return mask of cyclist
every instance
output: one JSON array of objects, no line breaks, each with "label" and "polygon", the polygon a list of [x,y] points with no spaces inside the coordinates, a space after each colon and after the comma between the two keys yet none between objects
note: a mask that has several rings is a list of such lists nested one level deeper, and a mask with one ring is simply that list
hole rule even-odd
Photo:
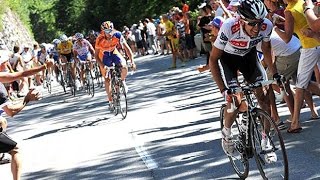
[{"label": "cyclist", "polygon": [[84,35],[80,33],[76,33],[74,37],[76,41],[75,42],[73,46],[73,51],[74,59],[81,64],[81,68],[80,73],[82,87],[84,84],[84,75],[83,68],[84,70],[83,63],[84,62],[88,61],[90,66],[90,70],[92,73],[93,76],[95,74],[92,72],[93,66],[92,61],[91,63],[92,58],[92,54],[95,54],[95,51],[93,47],[89,41],[85,39],[84,40]]},{"label": "cyclist", "polygon": [[[61,43],[59,43],[57,47],[59,54],[60,57],[63,63],[67,63],[67,62],[71,63],[71,75],[74,80],[76,79],[76,70],[74,62],[72,58],[72,51],[73,45],[72,41],[68,39],[68,37],[64,34],[60,36],[60,39]],[[62,67],[65,74],[66,74],[66,65],[63,65]]]},{"label": "cyclist", "polygon": [[102,74],[105,78],[105,89],[108,96],[108,99],[110,110],[113,110],[110,84],[110,80],[109,76],[106,76],[106,71],[103,66],[111,67],[113,63],[117,66],[121,66],[122,69],[121,74],[121,79],[123,80],[126,91],[128,90],[125,81],[127,74],[128,70],[127,66],[126,61],[119,52],[117,48],[116,49],[117,45],[121,45],[125,51],[131,62],[132,68],[133,70],[137,69],[133,59],[133,54],[131,50],[120,32],[114,29],[113,23],[110,21],[106,21],[101,24],[101,31],[100,35],[96,38],[95,53],[95,57],[100,66],[100,71],[101,69]]},{"label": "cyclist", "polygon": [[52,42],[52,43],[54,46],[50,51],[50,55],[53,57],[54,61],[54,70],[56,77],[57,83],[58,81],[59,73],[57,72],[59,72],[58,68],[59,68],[60,61],[59,56],[58,49],[57,47],[59,43],[60,45],[61,41],[58,39],[54,39]]},{"label": "cyclist", "polygon": [[95,44],[97,36],[97,34],[94,30],[90,30],[88,33],[88,35],[86,39],[90,42],[93,47],[94,48],[95,48]]},{"label": "cyclist", "polygon": [[[232,99],[227,93],[229,88],[236,86],[238,86],[237,75],[238,70],[243,73],[244,78],[247,82],[252,83],[263,81],[266,79],[262,65],[257,61],[256,45],[260,42],[262,42],[262,49],[264,57],[270,71],[273,75],[274,79],[280,80],[281,76],[278,74],[274,64],[272,63],[271,54],[270,36],[273,26],[271,21],[266,18],[267,10],[262,1],[258,0],[242,0],[240,4],[238,11],[239,16],[230,18],[224,21],[221,27],[217,38],[213,45],[213,47],[210,58],[210,67],[212,75],[222,94],[227,100],[227,109],[230,109]],[[240,102],[240,95],[235,98],[238,109],[230,113],[225,111],[224,127],[222,130],[222,145],[224,152],[228,155],[232,155],[234,151],[234,144],[232,140],[231,127],[234,121],[237,111],[246,111],[246,107],[245,104]],[[262,109],[266,110],[270,115],[270,105],[268,97],[267,99],[269,93],[264,93],[263,88],[261,87],[255,90],[257,98]],[[221,65],[221,71],[218,64],[218,63],[219,58]]]},{"label": "cyclist", "polygon": [[[49,53],[44,43],[42,44],[40,44],[40,51],[38,51],[37,56],[37,63],[38,65],[42,65],[49,60]],[[41,76],[42,73],[42,82],[43,81],[45,80],[45,73],[46,73],[44,69],[41,73],[37,74],[36,77],[37,83],[41,83],[40,75]],[[51,71],[49,70],[48,70],[49,72]]]}]

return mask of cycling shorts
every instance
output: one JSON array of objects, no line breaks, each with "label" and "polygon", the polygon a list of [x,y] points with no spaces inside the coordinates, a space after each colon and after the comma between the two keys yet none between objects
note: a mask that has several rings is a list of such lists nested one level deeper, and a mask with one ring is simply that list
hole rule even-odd
[{"label": "cycling shorts", "polygon": [[114,62],[115,66],[117,66],[122,65],[120,66],[125,67],[127,66],[126,61],[120,53],[115,51],[111,52],[109,52],[105,51],[103,57],[102,62],[103,60],[103,64],[109,67],[111,67]]},{"label": "cycling shorts", "polygon": [[78,57],[80,61],[85,61],[89,59],[90,61],[92,58],[92,56],[90,52],[88,53],[83,55],[79,55],[76,57]]},{"label": "cycling shorts", "polygon": [[252,48],[250,52],[243,56],[235,55],[224,52],[223,53],[220,60],[220,66],[222,77],[224,81],[225,86],[228,87],[232,84],[233,85],[235,80],[236,82],[238,78],[238,71],[240,71],[243,75],[245,80],[249,83],[253,83],[267,80],[267,77],[265,69],[263,67],[257,57],[256,49]]},{"label": "cycling shorts", "polygon": [[13,140],[4,132],[0,132],[0,153],[7,153],[14,149],[16,147],[17,143]]},{"label": "cycling shorts", "polygon": [[73,62],[72,55],[72,53],[68,53],[70,54],[60,54],[65,57],[66,57],[68,63],[69,62]]}]

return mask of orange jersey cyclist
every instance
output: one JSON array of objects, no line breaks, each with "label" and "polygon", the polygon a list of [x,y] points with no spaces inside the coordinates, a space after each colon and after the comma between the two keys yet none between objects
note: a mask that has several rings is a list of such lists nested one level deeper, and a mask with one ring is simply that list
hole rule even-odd
[{"label": "orange jersey cyclist", "polygon": [[133,54],[131,50],[120,32],[114,29],[114,24],[110,21],[106,21],[101,24],[101,34],[97,37],[95,47],[95,57],[100,66],[102,74],[105,78],[105,89],[108,96],[109,106],[111,111],[113,109],[112,104],[112,100],[110,86],[110,81],[109,77],[106,77],[106,71],[103,66],[111,67],[113,63],[117,66],[120,66],[122,69],[121,74],[121,78],[123,81],[127,92],[127,88],[125,82],[126,77],[128,72],[128,69],[125,58],[118,52],[117,45],[120,45],[125,51],[132,64],[132,69],[136,70],[136,66],[133,60]]}]

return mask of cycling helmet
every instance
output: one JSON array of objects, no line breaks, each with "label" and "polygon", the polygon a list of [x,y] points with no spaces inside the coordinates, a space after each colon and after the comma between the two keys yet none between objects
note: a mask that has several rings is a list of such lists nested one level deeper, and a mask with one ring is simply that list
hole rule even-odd
[{"label": "cycling helmet", "polygon": [[220,28],[222,25],[224,21],[224,18],[222,16],[218,16],[214,18],[210,23],[211,25],[215,26],[215,27],[220,29]]},{"label": "cycling helmet", "polygon": [[241,18],[248,19],[261,19],[265,18],[267,14],[267,10],[263,2],[259,0],[240,0],[240,5],[238,8],[238,12]]},{"label": "cycling helmet", "polygon": [[60,44],[61,41],[58,39],[54,39],[52,42],[52,44],[56,45]]},{"label": "cycling helmet", "polygon": [[46,47],[44,43],[43,43],[38,46],[41,48],[45,48],[46,50]]},{"label": "cycling helmet", "polygon": [[76,41],[77,40],[80,40],[84,38],[84,35],[81,33],[76,33],[74,37]]},{"label": "cycling helmet", "polygon": [[106,21],[102,23],[101,26],[101,30],[102,30],[106,33],[111,33],[114,27],[112,22],[110,21]]},{"label": "cycling helmet", "polygon": [[68,37],[64,34],[60,36],[60,38],[61,42],[65,42],[68,41]]}]

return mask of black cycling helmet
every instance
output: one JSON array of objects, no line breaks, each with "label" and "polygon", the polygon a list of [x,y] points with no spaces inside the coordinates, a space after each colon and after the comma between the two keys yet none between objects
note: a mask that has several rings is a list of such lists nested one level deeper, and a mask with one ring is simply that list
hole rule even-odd
[{"label": "black cycling helmet", "polygon": [[240,0],[240,5],[238,8],[238,12],[241,18],[248,19],[261,19],[265,18],[268,12],[267,13],[267,9],[264,4],[261,0]]}]

